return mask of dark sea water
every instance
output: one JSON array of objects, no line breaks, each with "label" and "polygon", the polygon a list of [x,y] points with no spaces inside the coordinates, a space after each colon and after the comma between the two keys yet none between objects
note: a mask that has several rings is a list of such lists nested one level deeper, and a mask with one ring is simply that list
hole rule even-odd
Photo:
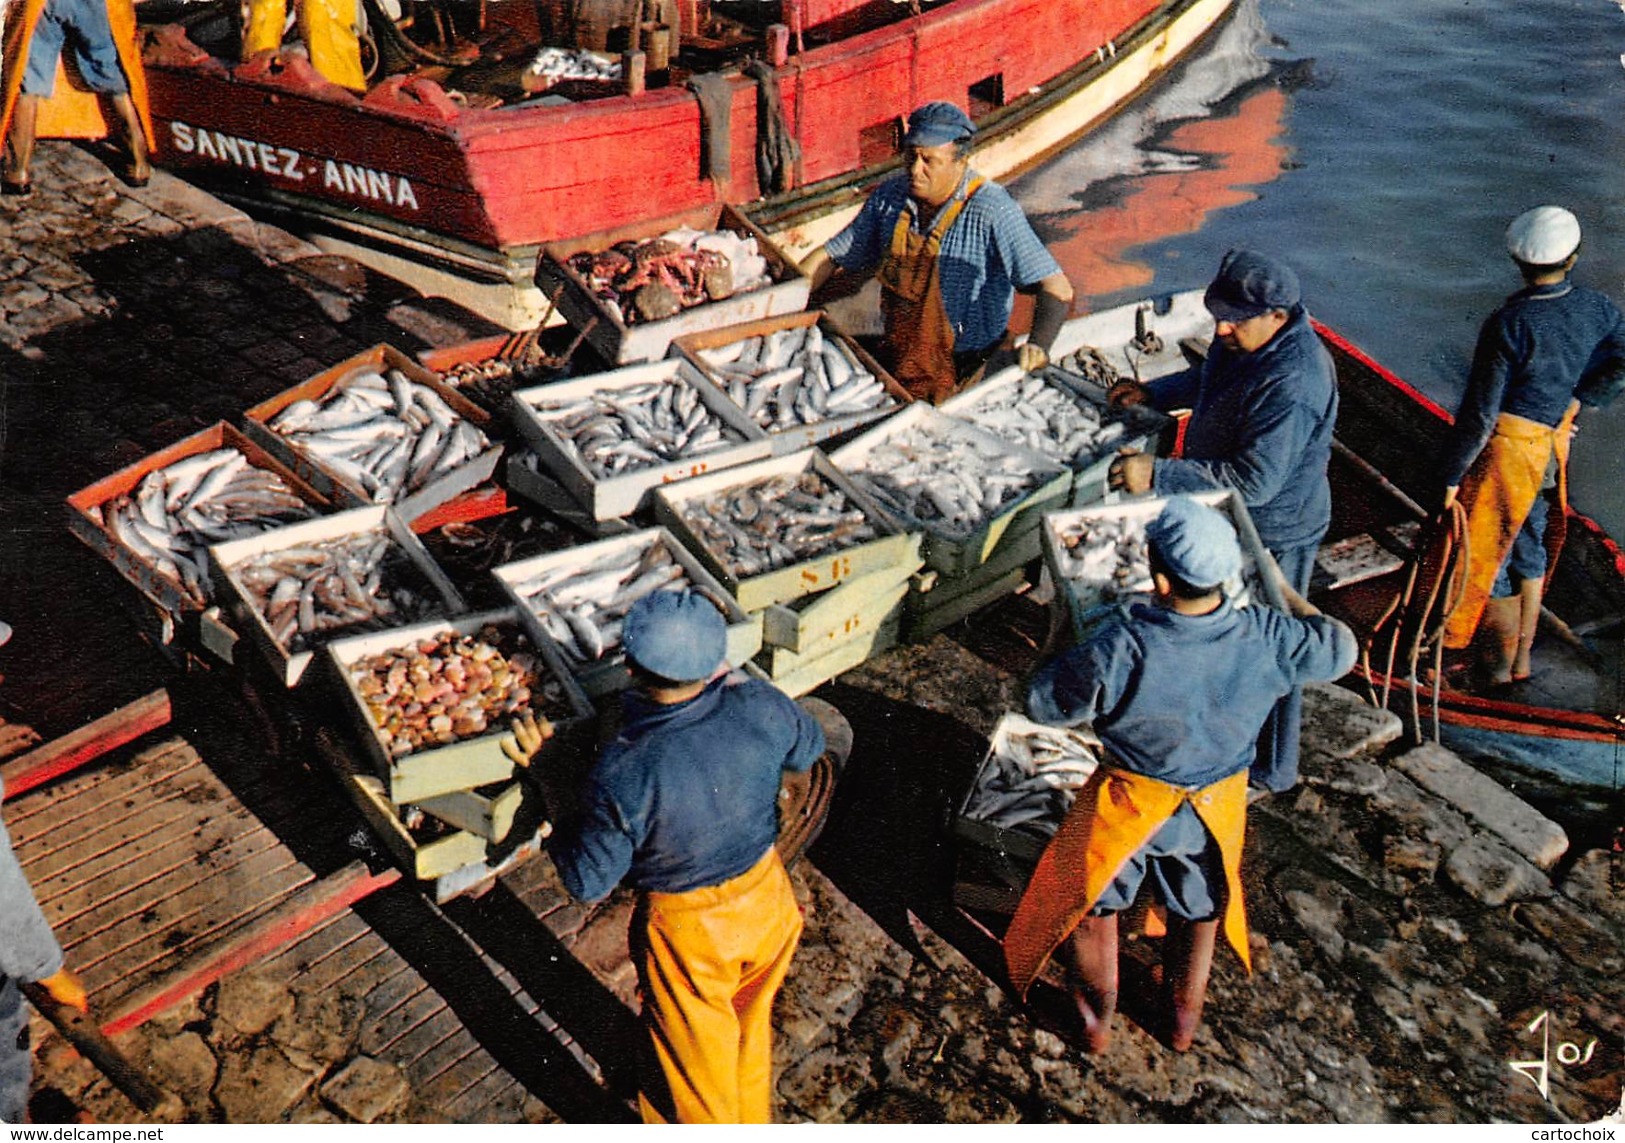
[{"label": "dark sea water", "polygon": [[[1585,234],[1576,280],[1625,301],[1625,12],[1611,0],[1245,0],[1214,43],[1127,117],[1009,184],[1068,271],[1089,310],[1204,284],[1227,248],[1244,245],[1272,251],[1297,268],[1311,312],[1452,410],[1459,398],[1479,323],[1519,281],[1502,243],[1506,222],[1526,208],[1553,201],[1577,213]],[[1573,465],[1576,504],[1625,539],[1625,400],[1606,412],[1583,415]]]}]

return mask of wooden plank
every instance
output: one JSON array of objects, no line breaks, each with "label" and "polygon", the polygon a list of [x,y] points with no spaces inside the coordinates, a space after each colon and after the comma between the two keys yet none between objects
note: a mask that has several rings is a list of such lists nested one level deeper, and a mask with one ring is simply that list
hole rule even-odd
[{"label": "wooden plank", "polygon": [[375,1022],[377,1030],[370,1038],[364,1029],[361,1039],[373,1045],[365,1050],[374,1055],[389,1055],[392,1059],[411,1049],[411,1045],[427,1036],[438,1042],[446,1036],[457,1033],[455,1028],[435,1029],[435,1023],[447,1008],[444,998],[420,980],[421,987],[416,993],[401,1000],[387,1015],[391,1028],[385,1029],[382,1020]]},{"label": "wooden plank", "polygon": [[95,720],[81,728],[0,765],[0,776],[4,782],[6,801],[75,770],[101,756],[169,723],[172,713],[167,690],[158,689]]},{"label": "wooden plank", "polygon": [[182,739],[173,739],[139,755],[125,773],[113,774],[100,771],[80,776],[9,807],[7,815],[15,849],[21,854],[43,833],[57,834],[56,842],[67,846],[83,833],[92,832],[110,822],[139,814],[147,790],[201,764],[201,760]]}]

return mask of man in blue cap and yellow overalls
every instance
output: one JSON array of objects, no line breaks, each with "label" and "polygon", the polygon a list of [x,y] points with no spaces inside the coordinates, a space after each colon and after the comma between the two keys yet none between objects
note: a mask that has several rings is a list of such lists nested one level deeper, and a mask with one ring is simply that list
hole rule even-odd
[{"label": "man in blue cap and yellow overalls", "polygon": [[1166,1036],[1176,1051],[1189,1049],[1198,1026],[1219,924],[1244,965],[1251,967],[1239,870],[1245,830],[1247,777],[1260,728],[1279,697],[1304,682],[1335,679],[1351,668],[1357,653],[1355,637],[1343,623],[1321,614],[1283,583],[1292,616],[1261,606],[1236,609],[1222,586],[1239,578],[1243,562],[1234,530],[1221,514],[1187,497],[1173,497],[1146,530],[1155,595],[1106,617],[1083,642],[1042,666],[1029,687],[1028,710],[1037,721],[1062,725],[1091,723],[1105,754],[1038,863],[1003,941],[1011,982],[1023,997],[1053,950],[1062,948],[1088,1051],[1105,1051],[1118,992],[1117,914],[1131,905],[1147,876],[1169,917],[1164,961],[1171,1011]]},{"label": "man in blue cap and yellow overalls", "polygon": [[903,142],[904,172],[877,187],[853,222],[802,263],[817,292],[840,271],[850,282],[876,276],[880,281],[884,332],[882,362],[915,397],[938,403],[979,378],[994,353],[1008,344],[1008,327],[1016,291],[1036,297],[1029,340],[1016,351],[1017,364],[1029,371],[1042,368],[1074,297],[1071,285],[1008,192],[969,167],[975,125],[955,104],[941,101],[925,104],[911,113]]}]

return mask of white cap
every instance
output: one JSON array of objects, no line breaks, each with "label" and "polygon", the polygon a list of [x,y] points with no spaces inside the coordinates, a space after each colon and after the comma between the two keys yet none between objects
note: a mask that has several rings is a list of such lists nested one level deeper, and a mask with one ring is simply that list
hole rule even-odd
[{"label": "white cap", "polygon": [[1513,220],[1506,232],[1506,243],[1509,254],[1518,261],[1532,266],[1552,266],[1564,261],[1577,250],[1581,239],[1581,229],[1577,218],[1568,210],[1558,206],[1544,205],[1527,211]]},{"label": "white cap", "polygon": [[9,641],[13,633],[12,626],[0,620],[0,646]]}]

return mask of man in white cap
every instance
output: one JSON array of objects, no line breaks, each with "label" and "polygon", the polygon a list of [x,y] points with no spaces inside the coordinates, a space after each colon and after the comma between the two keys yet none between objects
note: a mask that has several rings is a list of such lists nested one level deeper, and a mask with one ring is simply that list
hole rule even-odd
[{"label": "man in white cap", "polygon": [[850,727],[828,703],[804,708],[767,683],[723,672],[726,626],[715,606],[699,594],[686,590],[658,592],[635,603],[626,618],[622,640],[635,686],[625,697],[621,730],[592,767],[582,794],[580,819],[551,849],[566,890],[582,901],[599,901],[625,880],[640,895],[631,935],[653,1065],[644,1067],[639,1102],[645,1122],[763,1123],[771,1121],[772,1005],[797,945],[803,921],[776,844],[781,778],[808,771],[828,746],[837,752],[850,748]]},{"label": "man in white cap", "polygon": [[1169,916],[1164,958],[1170,1047],[1187,1051],[1197,1030],[1221,918],[1228,940],[1246,967],[1250,962],[1239,869],[1245,830],[1247,776],[1261,726],[1280,697],[1305,682],[1334,680],[1350,669],[1358,653],[1354,635],[1343,623],[1323,615],[1283,582],[1292,616],[1261,606],[1236,609],[1223,588],[1243,570],[1239,544],[1227,518],[1187,497],[1175,496],[1146,530],[1155,595],[1109,615],[1078,645],[1042,666],[1028,688],[1028,710],[1037,721],[1060,725],[1092,724],[1104,747],[1102,763],[1082,789],[1034,872],[1004,939],[1006,963],[1017,991],[1024,995],[1052,952],[1061,949],[1088,1052],[1105,1051],[1118,992],[1117,914],[1131,905],[1146,878]]},{"label": "man in white cap", "polygon": [[[1483,683],[1504,684],[1527,678],[1545,582],[1561,545],[1569,442],[1579,405],[1604,407],[1625,387],[1625,319],[1608,297],[1567,280],[1578,256],[1582,230],[1574,214],[1563,208],[1546,204],[1519,215],[1508,227],[1505,244],[1525,283],[1484,322],[1442,467],[1445,505],[1459,498],[1467,512],[1469,565],[1463,597],[1446,624],[1445,648],[1464,652],[1484,625]],[[1549,519],[1547,490],[1556,501],[1556,515]]]},{"label": "man in white cap", "polygon": [[967,114],[953,103],[936,100],[912,111],[903,141],[904,172],[876,188],[853,222],[802,263],[817,292],[840,270],[848,285],[879,276],[884,324],[882,362],[914,396],[937,403],[979,378],[993,354],[1005,344],[1016,291],[1035,296],[1035,309],[1028,341],[1015,353],[1018,365],[1029,371],[1041,368],[1073,301],[1073,287],[1005,189],[972,170],[968,162],[976,126]]}]

